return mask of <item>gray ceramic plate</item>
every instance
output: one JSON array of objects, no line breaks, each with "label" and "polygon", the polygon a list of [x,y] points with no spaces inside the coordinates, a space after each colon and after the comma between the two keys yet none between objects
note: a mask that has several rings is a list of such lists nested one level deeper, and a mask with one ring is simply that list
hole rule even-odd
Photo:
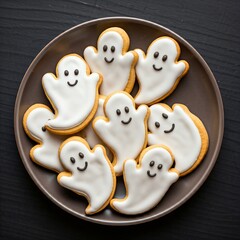
[{"label": "gray ceramic plate", "polygon": [[[28,172],[36,184],[49,199],[68,212],[82,219],[98,223],[112,225],[125,225],[136,224],[149,221],[163,216],[177,208],[185,202],[196,192],[206,179],[213,168],[219,152],[222,140],[224,125],[224,117],[223,106],[220,93],[215,79],[211,71],[206,63],[196,50],[187,42],[175,33],[161,26],[148,21],[138,19],[121,17],[93,20],[79,25],[61,34],[48,44],[36,57],[28,69],[21,83],[16,100],[14,122],[16,140],[19,152],[23,162]],[[87,205],[87,201],[82,197],[75,194],[70,191],[59,186],[56,180],[56,174],[49,171],[37,165],[30,160],[29,155],[30,148],[35,144],[29,139],[23,130],[22,121],[24,113],[33,103],[40,103],[49,104],[44,94],[41,83],[42,76],[47,72],[55,72],[55,66],[60,58],[67,54],[75,52],[81,55],[86,46],[92,45],[96,45],[97,38],[102,31],[113,26],[117,26],[126,30],[130,37],[131,41],[130,49],[140,48],[146,50],[150,43],[158,37],[166,35],[174,38],[180,45],[182,52],[180,58],[187,60],[190,66],[189,72],[180,82],[177,89],[164,101],[171,105],[175,103],[182,103],[188,106],[191,111],[199,117],[205,125],[209,135],[210,140],[210,144],[208,152],[204,160],[196,170],[187,176],[182,178],[172,186],[163,199],[155,208],[150,211],[140,215],[132,216],[127,216],[119,214],[108,208],[97,214],[90,217],[85,215],[84,211]],[[123,197],[125,192],[121,178],[118,182],[116,196]]]}]

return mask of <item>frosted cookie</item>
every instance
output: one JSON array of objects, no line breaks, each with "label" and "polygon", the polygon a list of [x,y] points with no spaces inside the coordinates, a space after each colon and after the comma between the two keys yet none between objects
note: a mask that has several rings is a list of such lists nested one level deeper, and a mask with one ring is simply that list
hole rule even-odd
[{"label": "frosted cookie", "polygon": [[132,158],[136,158],[140,153],[147,143],[147,119],[149,115],[149,111],[147,105],[141,105],[136,111],[134,100],[128,93],[124,92],[117,92],[108,96],[104,103],[104,109],[105,117],[97,117],[93,122],[93,126],[96,132],[99,136],[109,147],[112,150],[114,157],[112,164],[113,164],[115,172],[117,176],[122,174],[123,166],[123,162],[127,159]]},{"label": "frosted cookie", "polygon": [[90,67],[92,72],[97,72],[103,76],[103,82],[100,88],[100,94],[106,96],[116,91],[124,90],[130,93],[134,85],[135,79],[135,72],[134,68],[137,60],[137,54],[132,51],[127,52],[130,44],[130,40],[127,34],[123,29],[117,27],[113,27],[107,29],[101,33],[98,39],[97,45],[97,49],[92,46],[86,48],[84,52],[84,57]]},{"label": "frosted cookie", "polygon": [[162,144],[170,148],[174,156],[175,160],[175,168],[180,172],[180,176],[183,176],[189,173],[199,165],[207,151],[209,142],[207,132],[203,124],[199,118],[192,114],[186,106],[181,104],[174,104],[172,108],[165,104],[155,104],[150,107],[150,115],[148,123],[148,127],[150,131],[148,135],[148,144],[151,145],[158,144]]},{"label": "frosted cookie", "polygon": [[60,147],[60,159],[63,165],[67,172],[63,172],[58,175],[57,179],[60,185],[77,193],[87,198],[89,204],[85,210],[86,214],[93,214],[98,212],[105,208],[108,204],[112,197],[114,193],[116,185],[116,179],[114,171],[112,166],[106,155],[105,149],[100,145],[95,146],[92,151],[87,142],[83,138],[77,137],[71,137],[64,142]]},{"label": "frosted cookie", "polygon": [[47,121],[54,118],[54,115],[50,109],[46,105],[40,104],[35,104],[28,109],[24,114],[23,123],[24,129],[28,136],[39,144],[33,147],[30,151],[30,156],[33,161],[38,164],[46,168],[58,172],[62,172],[63,168],[59,160],[58,153],[59,148],[64,139],[63,136],[58,136],[53,134],[46,129],[45,125]]},{"label": "frosted cookie", "polygon": [[123,173],[126,190],[126,194],[125,198],[121,199],[115,199],[111,200],[110,204],[112,208],[121,213],[129,215],[133,215],[143,213],[151,209],[157,205],[161,200],[164,196],[172,184],[178,180],[179,176],[178,171],[170,167],[173,165],[173,157],[170,152],[167,148],[159,145],[155,145],[144,149],[140,156],[139,162],[138,166],[135,160],[131,159],[125,161],[124,165],[124,169]]},{"label": "frosted cookie", "polygon": [[146,56],[143,51],[139,49],[135,50],[138,54],[139,58],[136,67],[136,73],[139,84],[139,90],[135,98],[136,104],[152,104],[158,102],[162,100],[172,93],[178,84],[181,78],[188,72],[189,66],[187,62],[183,60],[178,61],[180,54],[180,48],[177,42],[173,39],[167,36],[158,38],[152,42],[148,48]]},{"label": "frosted cookie", "polygon": [[86,126],[95,114],[98,104],[98,90],[101,83],[101,77],[96,73],[90,74],[89,68],[83,59],[78,54],[69,54],[62,58],[57,65],[56,70],[56,76],[51,73],[45,74],[42,79],[42,82],[44,90],[55,111],[55,118],[46,123],[46,128],[51,131],[58,134],[72,134],[80,130]]},{"label": "frosted cookie", "polygon": [[94,118],[98,117],[99,116],[104,116],[103,103],[104,105],[105,98],[101,97],[100,96],[99,101],[98,108],[93,119],[88,125],[88,126],[83,129],[81,133],[82,133],[82,137],[86,140],[91,148],[98,144],[103,145],[110,160],[112,159],[112,155],[110,150],[106,147],[104,143],[98,136],[95,132],[92,125]]}]

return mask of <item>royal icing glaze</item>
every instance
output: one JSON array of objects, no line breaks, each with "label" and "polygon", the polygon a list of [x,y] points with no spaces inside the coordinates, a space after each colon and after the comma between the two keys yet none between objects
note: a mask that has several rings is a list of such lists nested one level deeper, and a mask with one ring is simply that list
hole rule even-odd
[{"label": "royal icing glaze", "polygon": [[127,52],[129,45],[130,40],[127,34],[123,29],[114,27],[106,30],[99,36],[97,44],[97,49],[91,46],[86,48],[84,52],[84,57],[93,72],[97,72],[103,76],[103,82],[100,88],[100,94],[106,96],[116,91],[124,90],[128,92],[132,90],[134,84],[135,78],[135,74],[134,67],[136,63],[137,59],[137,54],[133,52]]},{"label": "royal icing glaze", "polygon": [[181,77],[187,73],[189,66],[187,62],[182,60],[181,61],[177,61],[180,54],[180,48],[177,42],[173,39],[169,37],[160,37],[152,42],[147,51],[146,57],[143,51],[139,49],[135,50],[139,57],[136,67],[136,73],[140,86],[139,90],[135,98],[135,102],[138,104],[151,104],[161,100],[168,96],[176,87]]},{"label": "royal icing glaze", "polygon": [[115,210],[124,214],[132,215],[137,214],[143,213],[151,209],[157,205],[161,200],[164,196],[172,184],[178,180],[179,175],[175,169],[170,169],[173,163],[172,157],[170,153],[166,148],[159,145],[155,145],[147,148],[142,152],[140,156],[139,165],[137,165],[136,161],[132,159],[127,160],[124,164],[124,181],[126,188],[126,197],[122,199],[114,199],[111,201],[111,205]]},{"label": "royal icing glaze", "polygon": [[104,110],[106,118],[102,117],[97,117],[93,122],[93,126],[96,132],[100,137],[110,148],[113,152],[114,155],[113,164],[116,175],[121,175],[122,173],[124,160],[131,158],[136,158],[145,146],[147,141],[147,133],[146,122],[149,114],[147,105],[141,105],[136,111],[134,100],[128,93],[124,92],[117,92],[107,97],[104,103]]},{"label": "royal icing glaze", "polygon": [[[92,123],[94,121],[92,121],[88,124],[89,125],[82,130],[82,134],[88,143],[91,148],[98,144],[103,145],[105,148],[107,155],[111,161],[112,158],[112,155],[109,149],[105,146],[104,145],[104,143],[98,136],[95,132],[93,128]],[[103,103],[104,105],[105,98],[101,97],[100,96],[99,101],[98,108],[93,119],[97,117],[98,116],[104,116]]]},{"label": "royal icing glaze", "polygon": [[187,109],[184,105],[178,104],[173,105],[173,110],[165,104],[155,104],[150,107],[150,116],[148,122],[148,127],[150,131],[148,135],[148,144],[151,145],[158,144],[162,144],[170,148],[174,156],[175,160],[175,167],[181,174],[185,172],[192,167],[197,160],[201,150],[202,142],[199,130],[195,123],[190,116],[191,112],[187,113]]},{"label": "royal icing glaze", "polygon": [[48,107],[42,104],[35,104],[28,109],[24,116],[23,124],[26,132],[30,138],[37,142],[41,145],[37,145],[31,149],[30,154],[31,159],[38,164],[48,169],[53,170],[57,172],[62,172],[63,168],[59,160],[58,154],[58,150],[61,144],[64,139],[62,136],[58,136],[53,134],[48,131],[45,127],[46,122],[54,118],[54,115]]},{"label": "royal icing glaze", "polygon": [[87,142],[83,138],[77,137],[71,137],[62,144],[60,148],[60,159],[63,165],[67,172],[63,172],[58,175],[58,181],[60,185],[77,193],[86,197],[89,202],[89,204],[85,210],[86,214],[93,214],[103,209],[108,203],[112,197],[115,191],[116,179],[113,168],[110,162],[106,156],[106,153],[104,147],[100,145],[95,146],[92,151]]},{"label": "royal icing glaze", "polygon": [[56,70],[56,77],[50,73],[45,74],[42,79],[42,83],[46,94],[55,110],[55,118],[47,122],[46,127],[50,130],[65,134],[74,133],[86,126],[93,116],[97,108],[98,98],[98,90],[101,80],[99,74],[95,73],[89,74],[89,69],[84,60],[78,54],[69,54],[62,58],[57,65]]}]

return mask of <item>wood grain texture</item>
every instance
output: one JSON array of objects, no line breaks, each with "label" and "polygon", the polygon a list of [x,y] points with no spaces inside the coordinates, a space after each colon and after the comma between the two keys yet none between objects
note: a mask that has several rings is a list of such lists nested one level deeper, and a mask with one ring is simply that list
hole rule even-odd
[{"label": "wood grain texture", "polygon": [[[24,0],[8,1],[0,2],[0,57],[1,61],[0,72],[0,142],[1,163],[0,170],[0,239],[96,239],[96,232],[99,239],[113,239],[115,234],[124,239],[130,235],[135,239],[240,239],[239,229],[240,225],[240,173],[240,83],[239,79],[240,59],[240,1],[236,0],[223,1],[189,0],[176,1],[166,0],[162,1],[128,0],[117,1],[109,0],[82,1],[74,0],[65,1],[48,0],[38,1]],[[109,16],[129,16],[142,18],[156,22],[171,29],[183,37],[197,49],[207,62],[215,75],[222,94],[225,110],[225,132],[222,148],[217,162],[210,176],[198,192],[185,204],[172,213],[158,220],[140,226],[122,227],[109,227],[88,223],[74,217],[57,207],[44,196],[31,180],[23,166],[16,147],[13,130],[13,112],[15,99],[20,82],[27,68],[38,52],[52,39],[65,30],[75,25],[91,19]],[[87,227],[92,227],[93,231],[89,232]]]}]

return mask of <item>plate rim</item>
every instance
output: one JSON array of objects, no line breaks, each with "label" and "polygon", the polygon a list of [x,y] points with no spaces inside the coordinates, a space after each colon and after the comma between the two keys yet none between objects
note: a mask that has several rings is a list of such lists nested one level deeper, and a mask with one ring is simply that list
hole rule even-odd
[{"label": "plate rim", "polygon": [[[48,198],[55,204],[64,210],[73,215],[81,219],[91,222],[106,225],[119,226],[134,225],[143,223],[151,221],[160,218],[173,211],[184,204],[188,200],[195,194],[204,183],[208,177],[214,166],[218,157],[221,147],[223,138],[224,130],[224,108],[222,99],[219,87],[215,78],[210,68],[204,59],[200,54],[190,43],[173,31],[166,27],[154,22],[140,18],[120,16],[116,16],[114,17],[110,17],[98,18],[88,21],[79,24],[72,27],[61,33],[54,38],[44,46],[41,50],[35,57],[27,69],[20,83],[17,94],[15,102],[14,111],[14,131],[15,139],[19,154],[25,168],[33,181],[37,186],[44,194]],[[79,214],[74,211],[60,202],[54,197],[43,187],[41,183],[36,177],[28,163],[25,158],[25,156],[21,142],[20,133],[18,126],[19,122],[18,119],[20,107],[20,101],[28,79],[32,71],[41,58],[52,44],[53,44],[60,38],[64,35],[78,28],[99,22],[107,21],[109,20],[130,21],[144,24],[153,26],[160,28],[178,38],[185,44],[189,50],[195,52],[195,56],[201,64],[207,73],[211,81],[214,91],[216,95],[218,110],[220,114],[218,136],[213,154],[212,159],[205,172],[198,181],[198,182],[191,190],[187,195],[174,205],[164,211],[160,213],[155,214],[148,217],[141,217],[135,220],[126,220],[114,221],[112,222],[108,220],[91,218],[86,215]]]}]

